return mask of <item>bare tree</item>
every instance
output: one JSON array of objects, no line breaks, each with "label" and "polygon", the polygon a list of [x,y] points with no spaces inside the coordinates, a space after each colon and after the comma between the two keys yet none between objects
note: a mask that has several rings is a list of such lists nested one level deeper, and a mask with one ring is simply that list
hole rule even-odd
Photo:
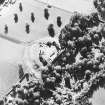
[{"label": "bare tree", "polygon": [[48,11],[49,10],[45,8],[44,11],[44,16],[46,20],[48,20],[50,15]]},{"label": "bare tree", "polygon": [[30,32],[30,26],[27,22],[26,24],[26,33],[29,34]]},{"label": "bare tree", "polygon": [[51,37],[54,37],[55,36],[55,32],[53,24],[50,24],[48,27],[48,32]]},{"label": "bare tree", "polygon": [[7,34],[8,32],[8,27],[6,23],[4,30],[4,33]]},{"label": "bare tree", "polygon": [[19,5],[19,9],[22,13],[23,10],[22,3],[20,3]]},{"label": "bare tree", "polygon": [[18,21],[18,16],[15,12],[14,16],[14,20],[16,24]]},{"label": "bare tree", "polygon": [[35,18],[34,13],[32,11],[31,16],[31,20],[34,24]]}]

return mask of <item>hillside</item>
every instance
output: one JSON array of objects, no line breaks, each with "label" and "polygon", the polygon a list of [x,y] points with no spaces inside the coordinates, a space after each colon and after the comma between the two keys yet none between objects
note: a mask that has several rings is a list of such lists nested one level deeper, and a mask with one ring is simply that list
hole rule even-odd
[{"label": "hillside", "polygon": [[[34,40],[34,41],[39,39],[42,38],[49,36],[48,33],[47,29],[49,24],[53,23],[54,25],[54,30],[56,31],[56,35],[64,25],[67,24],[71,15],[71,13],[64,11],[61,10],[54,7],[48,8],[47,5],[41,2],[33,0],[17,0],[15,4],[6,6],[2,7],[1,5],[0,18],[0,34],[1,32],[4,36],[9,37],[22,41],[29,41]],[[20,62],[20,58],[21,59],[23,54],[24,46],[19,45],[15,43],[13,43],[2,38],[0,38],[0,50],[1,48],[0,55],[0,84],[3,86],[0,86],[0,95],[1,95],[5,94],[12,85],[14,83],[18,80],[18,68],[17,63]],[[61,16],[62,18],[62,26],[58,27],[56,22],[57,16]],[[50,15],[48,21],[44,16],[44,9],[47,8],[49,12]],[[26,33],[26,23],[30,25],[30,33]],[[31,20],[31,13],[34,13],[35,17],[35,19],[34,24]],[[18,22],[15,23],[14,16],[14,14],[17,14],[18,18]],[[20,11],[19,6],[20,2],[22,5],[22,10],[24,11]],[[13,76],[9,75],[12,74],[13,74]],[[16,79],[13,78],[16,77]],[[7,83],[8,80],[8,85]],[[9,66],[6,66],[7,65]]]}]

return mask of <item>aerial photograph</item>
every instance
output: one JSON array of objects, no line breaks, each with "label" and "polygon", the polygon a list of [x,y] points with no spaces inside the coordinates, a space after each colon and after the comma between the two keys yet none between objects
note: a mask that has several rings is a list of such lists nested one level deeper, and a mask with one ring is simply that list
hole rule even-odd
[{"label": "aerial photograph", "polygon": [[0,0],[0,105],[105,105],[105,0]]}]

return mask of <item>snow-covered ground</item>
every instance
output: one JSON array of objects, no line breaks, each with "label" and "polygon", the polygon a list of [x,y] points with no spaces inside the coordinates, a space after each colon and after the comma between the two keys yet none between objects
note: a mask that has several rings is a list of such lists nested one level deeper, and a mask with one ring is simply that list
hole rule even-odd
[{"label": "snow-covered ground", "polygon": [[100,89],[96,91],[93,96],[92,101],[93,105],[105,105],[105,89],[101,88],[98,88]]},{"label": "snow-covered ground", "polygon": [[18,70],[17,72],[18,68],[17,63],[19,62],[22,56],[21,54],[22,54],[24,48],[21,46],[10,42],[6,40],[0,38],[0,95],[4,95],[4,93],[5,93],[11,88],[12,84],[16,82],[18,79]]},{"label": "snow-covered ground", "polygon": [[68,11],[72,12],[77,11],[81,13],[87,14],[92,12],[93,10],[94,12],[93,0],[39,0],[41,1],[55,6],[59,8],[61,8]]}]

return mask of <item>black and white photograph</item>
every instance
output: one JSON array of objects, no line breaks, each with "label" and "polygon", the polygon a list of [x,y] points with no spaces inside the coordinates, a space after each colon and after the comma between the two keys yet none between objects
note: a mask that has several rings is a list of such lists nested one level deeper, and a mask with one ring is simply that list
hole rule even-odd
[{"label": "black and white photograph", "polygon": [[105,0],[0,0],[0,105],[105,105]]}]

